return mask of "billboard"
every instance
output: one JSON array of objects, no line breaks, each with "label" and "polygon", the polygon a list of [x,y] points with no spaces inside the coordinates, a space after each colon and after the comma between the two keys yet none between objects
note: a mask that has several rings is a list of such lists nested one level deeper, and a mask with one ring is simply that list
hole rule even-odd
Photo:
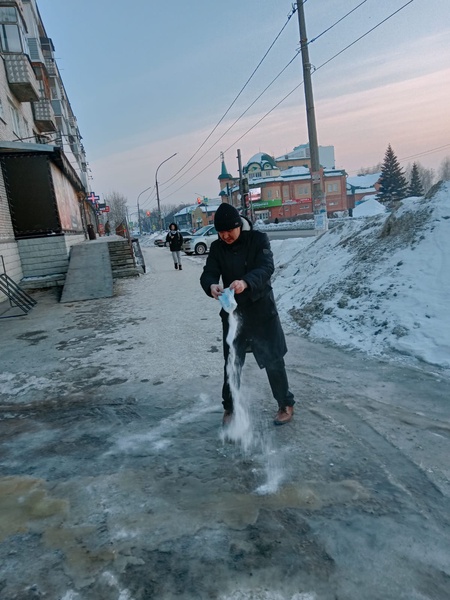
[{"label": "billboard", "polygon": [[261,198],[261,191],[262,193],[261,187],[257,187],[259,188],[255,188],[249,189],[249,198],[250,202],[255,202],[260,200]]}]

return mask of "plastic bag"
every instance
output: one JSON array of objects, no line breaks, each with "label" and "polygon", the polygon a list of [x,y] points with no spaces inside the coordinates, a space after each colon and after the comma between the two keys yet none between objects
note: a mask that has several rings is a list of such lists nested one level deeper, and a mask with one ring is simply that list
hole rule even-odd
[{"label": "plastic bag", "polygon": [[231,313],[236,309],[237,303],[234,297],[234,291],[229,288],[225,288],[222,293],[219,297],[219,300],[223,308],[226,312]]}]

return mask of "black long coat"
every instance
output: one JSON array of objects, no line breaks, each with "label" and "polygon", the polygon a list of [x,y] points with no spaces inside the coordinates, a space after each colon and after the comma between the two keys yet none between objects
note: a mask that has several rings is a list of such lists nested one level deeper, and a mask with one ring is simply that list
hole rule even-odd
[{"label": "black long coat", "polygon": [[[230,245],[223,242],[220,238],[211,245],[210,251],[200,279],[201,285],[207,295],[211,296],[210,286],[218,283],[222,277],[223,288],[227,288],[235,279],[244,279],[249,287],[235,296],[238,306],[236,310],[240,318],[241,324],[240,334],[250,341],[253,353],[260,368],[266,367],[286,354],[287,350],[284,334],[280,322],[270,281],[274,270],[273,256],[267,234],[253,230],[242,231],[237,241]],[[220,313],[224,327],[224,340],[228,329],[228,314],[222,309]]]},{"label": "black long coat", "polygon": [[170,251],[174,252],[175,251],[179,251],[182,249],[183,241],[183,237],[181,233],[177,230],[173,231],[169,231],[169,232],[166,237],[166,245],[168,242],[170,250]]}]

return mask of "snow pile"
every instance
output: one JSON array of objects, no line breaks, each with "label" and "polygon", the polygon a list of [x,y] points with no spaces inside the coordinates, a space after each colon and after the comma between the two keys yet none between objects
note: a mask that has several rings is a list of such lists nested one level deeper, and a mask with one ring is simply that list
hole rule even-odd
[{"label": "snow pile", "polygon": [[386,208],[379,202],[373,197],[371,197],[360,204],[359,204],[354,208],[353,213],[353,217],[360,217],[373,216],[378,214],[382,214],[386,212]]},{"label": "snow pile", "polygon": [[317,238],[272,241],[276,264],[274,287],[280,312],[284,318],[314,339],[327,341],[373,354],[394,356],[405,355],[446,368],[450,366],[450,182],[436,185],[431,199],[415,198],[406,199],[395,212],[358,219],[349,219]]}]

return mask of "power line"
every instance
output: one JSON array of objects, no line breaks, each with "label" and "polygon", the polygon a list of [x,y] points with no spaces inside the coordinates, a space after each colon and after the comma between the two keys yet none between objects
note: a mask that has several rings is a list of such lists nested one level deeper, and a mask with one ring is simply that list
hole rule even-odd
[{"label": "power line", "polygon": [[[209,147],[208,150],[199,157],[196,162],[191,165],[188,170],[173,181],[170,185],[165,188],[166,190],[173,186],[178,181],[182,178],[210,152],[218,143],[239,121],[256,103],[282,74],[292,63],[297,57],[301,50],[298,48],[296,55],[289,62],[246,109],[216,141],[216,142]],[[366,2],[368,0],[363,0],[363,1],[333,24],[313,39],[308,44],[316,40],[329,31],[335,26],[346,18]],[[184,167],[180,170],[164,183],[167,183],[173,179]],[[291,18],[292,14],[288,17]],[[257,71],[255,70],[253,74]],[[200,148],[196,151],[198,152]]]},{"label": "power line", "polygon": [[179,174],[188,165],[210,138],[234,105],[245,89],[279,38],[288,24],[290,20],[296,11],[296,8],[293,6],[286,22],[271,44],[246,82],[225,112],[209,134],[192,156],[189,159],[173,176],[161,184],[162,185],[166,184]]},{"label": "power line", "polygon": [[[371,33],[414,1],[415,0],[410,0],[402,6],[358,38],[349,44],[315,69],[316,71],[328,64],[359,41]],[[281,104],[299,88],[304,83],[303,80],[287,94],[271,109],[261,117],[258,121],[236,140],[225,150],[223,152],[225,153],[241,140],[266,118],[268,116]],[[167,196],[169,197],[176,193],[196,178],[214,163],[218,159],[216,157],[200,171],[185,183]]]},{"label": "power line", "polygon": [[369,0],[364,0],[345,15],[342,17],[332,25],[326,29],[316,37],[311,39],[308,43],[308,45],[314,42],[329,31],[346,18],[355,11],[366,2]]},{"label": "power line", "polygon": [[445,145],[416,154],[412,155],[402,158],[398,159],[400,163],[406,160],[418,157],[423,156],[437,152],[445,148],[450,147],[450,144],[445,144]]},{"label": "power line", "polygon": [[368,35],[395,15],[399,12],[405,8],[415,0],[410,0],[402,6],[365,33],[344,48],[329,59],[323,63],[318,67],[314,70],[316,71],[329,63],[333,60],[338,56],[351,47],[359,41]]},{"label": "power line", "polygon": [[256,98],[226,130],[208,149],[208,150],[199,157],[196,162],[192,164],[190,168],[183,174],[179,177],[171,184],[164,189],[168,189],[174,185],[178,181],[183,177],[211,151],[225,136],[257,102],[273,84],[284,72],[294,61],[297,57],[300,51],[299,49],[296,54],[289,62]]}]

